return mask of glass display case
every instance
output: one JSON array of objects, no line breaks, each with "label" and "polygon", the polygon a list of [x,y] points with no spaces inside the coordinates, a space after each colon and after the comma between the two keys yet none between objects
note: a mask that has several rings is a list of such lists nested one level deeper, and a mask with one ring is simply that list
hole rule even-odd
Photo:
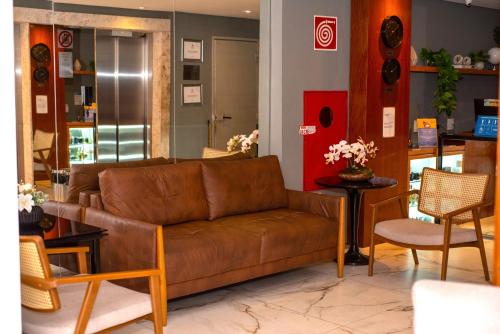
[{"label": "glass display case", "polygon": [[68,123],[68,134],[69,142],[68,146],[69,150],[69,161],[70,165],[75,164],[90,164],[95,163],[95,133],[93,123],[89,124],[72,124]]},{"label": "glass display case", "polygon": [[[409,190],[420,189],[421,176],[423,168],[427,167],[432,168],[436,168],[437,162],[437,157],[435,149],[427,149],[429,150],[414,151],[418,153],[409,155]],[[463,151],[460,147],[447,151],[443,157],[443,169],[451,172],[460,173],[462,172],[463,158]],[[429,222],[434,222],[434,218],[418,211],[417,205],[418,203],[418,195],[412,195],[409,199],[409,205],[408,209],[409,217]]]}]

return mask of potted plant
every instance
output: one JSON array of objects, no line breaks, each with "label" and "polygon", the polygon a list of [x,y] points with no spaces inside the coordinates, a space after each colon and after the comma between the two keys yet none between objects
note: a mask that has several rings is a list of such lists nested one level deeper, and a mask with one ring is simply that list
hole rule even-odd
[{"label": "potted plant", "polygon": [[333,164],[341,158],[347,159],[348,163],[348,167],[344,169],[339,173],[339,177],[348,181],[362,181],[370,179],[373,175],[373,171],[365,165],[369,158],[375,158],[378,148],[375,146],[373,141],[367,144],[361,137],[355,142],[350,144],[343,140],[336,144],[329,146],[329,152],[323,154],[326,160],[326,164]]},{"label": "potted plant", "polygon": [[496,70],[496,65],[500,63],[500,26],[496,26],[493,32],[493,36],[496,46],[496,47],[491,48],[488,52],[489,57],[488,60],[492,65],[493,63],[493,70]]},{"label": "potted plant", "polygon": [[19,221],[20,225],[30,225],[26,228],[33,229],[43,218],[44,213],[41,206],[44,202],[48,200],[48,196],[41,191],[36,190],[36,186],[34,186],[29,183],[19,183],[18,186],[18,199]]},{"label": "potted plant", "polygon": [[238,151],[245,153],[253,157],[257,157],[258,150],[258,146],[259,132],[257,128],[248,136],[241,134],[231,137],[227,143],[227,151],[230,153]]},{"label": "potted plant", "polygon": [[433,104],[436,109],[436,112],[438,116],[445,113],[447,117],[446,131],[453,131],[454,127],[454,120],[451,116],[456,109],[457,99],[455,94],[457,81],[461,79],[461,74],[457,72],[453,65],[452,58],[443,48],[436,52],[423,48],[421,51],[421,58],[430,65],[435,66],[438,68],[437,86],[435,91]]},{"label": "potted plant", "polygon": [[478,52],[471,52],[469,53],[469,57],[470,57],[474,66],[474,68],[479,69],[484,69],[485,63],[485,61],[487,61],[489,57],[487,53],[483,50],[479,50]]}]

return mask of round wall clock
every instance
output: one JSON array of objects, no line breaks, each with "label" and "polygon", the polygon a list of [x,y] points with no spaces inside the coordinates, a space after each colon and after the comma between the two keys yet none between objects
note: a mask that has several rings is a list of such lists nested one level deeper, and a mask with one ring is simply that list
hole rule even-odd
[{"label": "round wall clock", "polygon": [[403,24],[398,16],[390,16],[385,18],[382,24],[381,31],[381,37],[383,42],[386,47],[390,48],[394,48],[398,47],[402,44],[403,34]]},{"label": "round wall clock", "polygon": [[50,50],[47,45],[46,45],[42,43],[38,43],[31,48],[31,55],[38,63],[42,63],[45,64],[49,62],[50,62],[51,56]]},{"label": "round wall clock", "polygon": [[46,82],[49,78],[49,74],[48,70],[44,67],[39,67],[34,70],[33,77],[35,81],[42,83]]},{"label": "round wall clock", "polygon": [[385,59],[382,69],[382,77],[385,83],[391,85],[395,83],[399,80],[401,72],[400,66],[399,62],[395,59],[387,59],[386,61]]}]

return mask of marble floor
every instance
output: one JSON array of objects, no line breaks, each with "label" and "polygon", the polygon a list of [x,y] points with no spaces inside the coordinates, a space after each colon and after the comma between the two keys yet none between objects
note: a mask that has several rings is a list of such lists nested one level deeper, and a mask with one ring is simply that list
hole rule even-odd
[{"label": "marble floor", "polygon": [[[169,302],[168,326],[164,329],[164,333],[173,334],[246,334],[250,333],[269,334],[329,334],[352,333],[366,334],[387,333],[412,333],[412,323],[413,309],[410,292],[413,283],[420,279],[439,279],[440,273],[441,253],[436,251],[419,251],[420,266],[414,267],[411,251],[385,244],[377,247],[375,273],[374,277],[367,277],[367,266],[359,267],[347,266],[344,279],[336,278],[336,267],[334,263],[325,263],[263,278],[201,294]],[[478,250],[474,248],[464,248],[450,250],[448,281],[470,282],[481,284],[488,284],[484,279]],[[151,321],[143,321],[120,329],[116,333],[126,334],[133,333],[153,333]],[[489,268],[492,268],[493,250],[494,241],[486,239],[485,243],[488,256]]]}]

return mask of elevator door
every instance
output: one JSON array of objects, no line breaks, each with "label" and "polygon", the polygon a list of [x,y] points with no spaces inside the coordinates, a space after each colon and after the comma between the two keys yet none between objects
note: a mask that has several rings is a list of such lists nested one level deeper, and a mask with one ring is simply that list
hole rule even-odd
[{"label": "elevator door", "polygon": [[98,151],[97,156],[98,162],[116,162],[145,159],[149,156],[148,119],[148,80],[149,76],[148,55],[148,39],[145,34],[139,35],[135,34],[129,37],[113,37],[111,32],[97,32],[96,39],[97,101],[98,105],[97,128],[97,145]]}]

